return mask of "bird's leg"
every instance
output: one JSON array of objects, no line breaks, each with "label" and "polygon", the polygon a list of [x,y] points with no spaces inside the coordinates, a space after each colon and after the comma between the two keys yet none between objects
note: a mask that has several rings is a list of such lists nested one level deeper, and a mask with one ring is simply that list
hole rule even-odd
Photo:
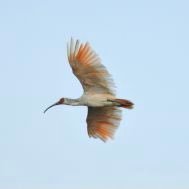
[{"label": "bird's leg", "polygon": [[107,99],[107,101],[112,102],[114,101],[111,99]]},{"label": "bird's leg", "polygon": [[131,101],[124,99],[111,99],[108,101],[112,101],[110,102],[115,103],[115,106],[118,106],[129,109],[132,109],[134,105]]},{"label": "bird's leg", "polygon": [[112,103],[113,106],[120,106],[120,104],[113,99],[107,99],[107,101]]}]

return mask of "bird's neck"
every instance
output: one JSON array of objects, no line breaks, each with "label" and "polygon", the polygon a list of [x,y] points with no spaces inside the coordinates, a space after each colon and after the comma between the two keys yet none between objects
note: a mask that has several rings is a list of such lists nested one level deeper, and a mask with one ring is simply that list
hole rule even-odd
[{"label": "bird's neck", "polygon": [[81,105],[79,99],[76,99],[64,98],[64,104],[68,105],[77,106]]}]

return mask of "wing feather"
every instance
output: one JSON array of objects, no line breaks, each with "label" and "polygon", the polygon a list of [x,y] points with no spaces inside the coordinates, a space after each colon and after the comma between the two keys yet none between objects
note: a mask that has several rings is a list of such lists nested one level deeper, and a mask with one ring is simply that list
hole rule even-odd
[{"label": "wing feather", "polygon": [[104,141],[105,141],[110,138],[113,138],[115,131],[118,127],[121,119],[121,110],[117,107],[88,107],[87,124],[88,134],[90,137],[99,138]]},{"label": "wing feather", "polygon": [[72,69],[73,72],[80,82],[83,87],[85,93],[92,93],[109,94],[115,96],[115,85],[113,81],[111,76],[105,67],[101,63],[100,59],[90,46],[89,43],[81,44],[80,44],[78,39],[75,43],[72,37],[70,43],[67,47],[68,60]]}]

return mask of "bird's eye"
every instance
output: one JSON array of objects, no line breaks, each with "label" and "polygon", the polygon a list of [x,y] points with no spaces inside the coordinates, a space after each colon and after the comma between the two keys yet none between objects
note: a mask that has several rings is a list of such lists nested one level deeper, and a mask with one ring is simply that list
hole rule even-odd
[{"label": "bird's eye", "polygon": [[59,101],[60,104],[63,104],[64,102],[64,98],[61,98]]}]

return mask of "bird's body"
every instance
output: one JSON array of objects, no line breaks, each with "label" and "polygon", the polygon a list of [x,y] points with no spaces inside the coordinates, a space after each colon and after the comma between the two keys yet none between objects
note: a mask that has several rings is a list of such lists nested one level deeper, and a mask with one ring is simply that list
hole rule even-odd
[{"label": "bird's body", "polygon": [[76,99],[64,98],[64,104],[66,105],[77,106],[81,106],[96,107],[100,107],[111,106],[118,105],[118,103],[110,101],[114,99],[111,95],[96,94],[92,95],[83,94],[81,97]]},{"label": "bird's body", "polygon": [[80,45],[78,39],[75,44],[72,38],[70,43],[67,47],[68,60],[74,74],[79,80],[83,88],[84,92],[82,96],[78,99],[62,98],[57,102],[51,106],[46,109],[45,112],[53,106],[62,104],[76,106],[88,106],[87,125],[89,135],[95,138],[99,138],[105,142],[108,138],[112,138],[114,133],[120,122],[121,118],[121,111],[120,107],[131,109],[133,107],[133,103],[129,100],[121,99],[116,98],[115,91],[115,86],[111,76],[106,69],[101,63],[99,58],[89,45],[88,43]]},{"label": "bird's body", "polygon": [[107,100],[112,99],[112,96],[107,94],[97,94],[89,95],[85,94],[81,96],[80,101],[82,104],[83,105],[90,107],[97,107],[112,106],[113,104],[113,102]]}]

